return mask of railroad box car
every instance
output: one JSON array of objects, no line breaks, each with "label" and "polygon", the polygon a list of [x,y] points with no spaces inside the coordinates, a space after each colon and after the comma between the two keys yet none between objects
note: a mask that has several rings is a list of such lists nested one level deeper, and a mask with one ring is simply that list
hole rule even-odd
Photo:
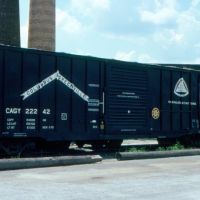
[{"label": "railroad box car", "polygon": [[82,56],[78,56],[62,53],[57,53],[3,46],[0,46],[0,138],[4,141],[9,138],[41,138],[47,141],[110,141],[137,138],[163,138],[161,137],[172,138],[179,137],[185,135],[199,132],[199,66],[183,65],[160,65],[133,63],[104,59]]}]

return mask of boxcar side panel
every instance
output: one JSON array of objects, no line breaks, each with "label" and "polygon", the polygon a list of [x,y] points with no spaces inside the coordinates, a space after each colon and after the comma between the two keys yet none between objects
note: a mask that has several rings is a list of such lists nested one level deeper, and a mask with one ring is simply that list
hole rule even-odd
[{"label": "boxcar side panel", "polygon": [[150,69],[152,70],[148,70],[149,84],[149,109],[148,116],[150,123],[150,130],[154,132],[156,131],[156,132],[160,131],[161,116],[156,116],[160,114],[157,114],[156,112],[157,108],[160,112],[161,108],[161,102],[160,104],[161,98],[161,89],[162,85],[161,78],[161,73],[159,69],[155,70],[156,69]]},{"label": "boxcar side panel", "polygon": [[[175,135],[175,132],[179,132],[181,128],[181,108],[180,110],[181,105],[178,103],[173,103],[172,106],[172,132],[173,130]],[[175,102],[179,102],[180,100],[180,96],[179,98],[176,94],[175,96],[174,90],[178,81],[181,77],[181,76],[180,72],[176,71],[173,71],[172,74],[172,89],[171,87],[172,101]]]},{"label": "boxcar side panel", "polygon": [[191,98],[191,104],[190,109],[191,107],[190,122],[190,126],[192,130],[196,130],[196,133],[199,128],[199,96],[200,92],[199,87],[199,74],[196,72],[191,72],[191,88],[190,86],[191,96],[190,94]]},{"label": "boxcar side panel", "polygon": [[3,121],[4,123],[3,116],[3,112],[4,108],[3,103],[3,95],[4,97],[3,90],[3,79],[4,75],[3,77],[4,69],[3,71],[4,59],[4,54],[2,50],[0,48],[0,136],[3,131]]},{"label": "boxcar side panel", "polygon": [[4,132],[15,134],[15,136],[21,136],[22,132],[21,125],[21,116],[23,111],[21,109],[21,98],[20,93],[21,95],[22,81],[21,83],[22,77],[21,79],[22,74],[22,70],[21,53],[18,51],[7,50],[5,53],[5,62],[4,69],[5,67],[4,80],[4,101],[5,109],[4,128]]},{"label": "boxcar side panel", "polygon": [[131,65],[127,64],[114,62],[107,65],[106,68],[106,95],[105,99],[106,103],[106,134],[122,134],[121,137],[125,136],[127,134],[133,137],[137,135],[145,134],[148,125],[147,121],[148,113],[148,71],[141,67],[143,65],[133,64]]},{"label": "boxcar side panel", "polygon": [[[130,63],[108,60],[102,60],[93,58],[69,55],[7,47],[0,47],[0,128],[1,136],[28,137],[40,137],[50,140],[88,140],[151,137],[175,137],[192,132],[195,133],[199,132],[199,113],[200,89],[199,72],[179,67],[175,65],[168,68],[136,63]],[[160,115],[153,115],[158,111]]]},{"label": "boxcar side panel", "polygon": [[198,109],[197,110],[198,102],[198,72],[190,71],[182,70],[184,71],[178,70],[168,70],[164,69],[162,73],[162,83],[163,81],[162,94],[163,97],[162,102],[162,108],[163,112],[162,117],[162,128],[165,136],[175,137],[181,134],[186,134],[195,129],[197,130],[199,128]]},{"label": "boxcar side panel", "polygon": [[89,97],[88,107],[86,113],[87,111],[87,132],[89,135],[96,136],[96,139],[99,135],[100,121],[100,111],[101,113],[100,106],[101,101],[100,103],[101,96],[104,95],[100,93],[100,79],[102,75],[101,73],[100,75],[100,66],[101,62],[92,60],[88,60],[87,63],[87,73],[86,78],[87,76],[87,83],[86,81],[87,87],[87,93]]},{"label": "boxcar side panel", "polygon": [[167,134],[165,133],[170,132],[172,126],[171,119],[171,106],[168,101],[171,100],[171,78],[170,71],[164,70],[162,72],[162,80],[161,97],[161,102],[162,106],[161,111],[161,117],[162,123],[161,121],[163,134]]},{"label": "boxcar side panel", "polygon": [[185,97],[184,98],[184,102],[186,102],[186,103],[181,105],[181,129],[184,131],[189,131],[190,129],[190,112],[191,104],[190,106],[191,99],[190,101],[191,97],[191,83],[190,79],[191,81],[190,73],[188,72],[183,72],[182,75],[182,77],[186,83],[189,91],[189,94]]},{"label": "boxcar side panel", "polygon": [[[69,139],[69,134],[71,133],[72,129],[72,123],[71,119],[72,113],[72,101],[71,97],[72,92],[63,82],[59,81],[57,81],[56,88],[56,107],[57,111],[55,112],[57,113],[56,120],[56,130],[57,134],[61,134],[67,139]],[[59,73],[68,81],[71,82],[72,77],[71,76],[71,59],[67,57],[57,57],[57,65]]]},{"label": "boxcar side panel", "polygon": [[[21,95],[22,101],[22,109],[23,111],[22,116],[22,120],[23,132],[28,134],[29,135],[35,136],[38,134],[39,124],[39,92],[33,93],[32,95],[33,89],[29,92],[25,93],[27,91],[34,86],[39,83],[39,57],[37,54],[29,53],[24,53],[23,56],[23,63],[22,68],[23,66],[22,74],[22,78],[23,82]],[[29,96],[25,96],[26,93]]]},{"label": "boxcar side panel", "polygon": [[49,139],[50,138],[54,136],[56,124],[55,125],[56,108],[55,109],[56,98],[55,91],[57,82],[54,78],[53,74],[55,74],[57,70],[55,66],[56,61],[54,56],[46,55],[42,55],[41,53],[40,60],[40,72],[39,77],[40,75],[40,83],[45,85],[39,91],[40,96],[39,100],[40,110],[40,114],[39,118],[40,122],[40,133],[43,135],[48,134]]},{"label": "boxcar side panel", "polygon": [[[81,98],[77,94],[73,92],[72,95],[72,130],[73,134],[79,135],[81,138],[82,134],[86,131],[86,110],[87,102]],[[86,61],[82,59],[77,58],[72,60],[72,83],[84,93],[86,94]]]}]

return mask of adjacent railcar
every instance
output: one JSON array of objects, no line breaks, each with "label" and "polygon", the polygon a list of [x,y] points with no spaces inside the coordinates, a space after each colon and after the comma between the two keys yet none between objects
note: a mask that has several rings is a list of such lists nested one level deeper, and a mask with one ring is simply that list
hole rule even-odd
[{"label": "adjacent railcar", "polygon": [[187,135],[199,133],[199,66],[183,65],[162,65],[133,63],[104,59],[82,56],[78,56],[62,53],[57,53],[3,46],[0,46],[0,136],[1,147],[5,149],[9,149],[9,145],[18,144],[19,141],[36,141],[41,140],[51,142],[66,142],[75,141],[80,145],[86,143],[90,143],[94,146],[103,145],[111,146],[120,145],[123,139],[144,138],[176,138]]}]

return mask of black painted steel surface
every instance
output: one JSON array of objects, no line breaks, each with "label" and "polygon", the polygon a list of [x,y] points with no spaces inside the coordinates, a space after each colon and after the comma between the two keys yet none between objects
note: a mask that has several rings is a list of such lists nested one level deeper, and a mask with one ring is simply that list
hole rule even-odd
[{"label": "black painted steel surface", "polygon": [[71,141],[84,140],[94,140],[117,139],[151,137],[177,137],[186,134],[199,132],[199,73],[198,66],[184,65],[156,65],[133,63],[73,55],[61,53],[54,53],[28,49],[0,46],[0,138],[25,138],[43,138],[47,140],[67,140]]}]

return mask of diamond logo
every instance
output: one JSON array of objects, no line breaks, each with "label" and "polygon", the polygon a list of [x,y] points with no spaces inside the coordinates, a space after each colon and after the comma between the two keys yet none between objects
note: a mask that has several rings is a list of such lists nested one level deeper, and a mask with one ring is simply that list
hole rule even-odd
[{"label": "diamond logo", "polygon": [[185,78],[180,78],[176,84],[174,91],[174,94],[178,96],[179,97],[185,97],[189,95],[189,90],[187,84],[184,79]]}]

